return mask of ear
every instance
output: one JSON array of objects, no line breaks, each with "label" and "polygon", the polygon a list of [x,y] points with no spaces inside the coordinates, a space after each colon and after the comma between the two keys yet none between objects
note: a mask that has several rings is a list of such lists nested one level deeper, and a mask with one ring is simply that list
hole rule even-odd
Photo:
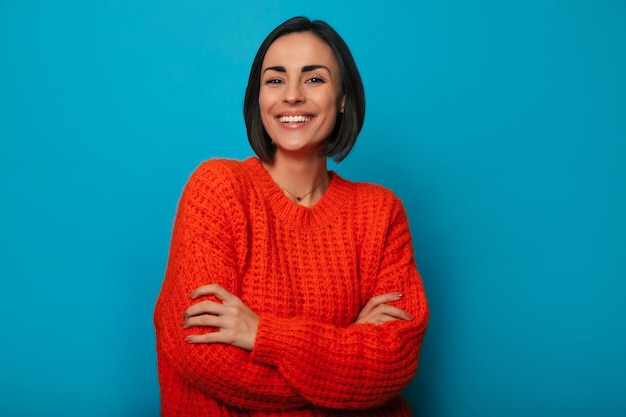
[{"label": "ear", "polygon": [[345,107],[345,93],[342,97],[341,102],[339,107],[339,111],[340,113],[344,113]]}]

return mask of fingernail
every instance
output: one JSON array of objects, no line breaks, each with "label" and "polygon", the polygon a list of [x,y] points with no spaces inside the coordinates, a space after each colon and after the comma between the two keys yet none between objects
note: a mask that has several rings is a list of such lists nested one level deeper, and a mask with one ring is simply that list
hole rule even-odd
[{"label": "fingernail", "polygon": [[401,293],[397,293],[395,294],[396,298],[402,298],[403,294]]}]

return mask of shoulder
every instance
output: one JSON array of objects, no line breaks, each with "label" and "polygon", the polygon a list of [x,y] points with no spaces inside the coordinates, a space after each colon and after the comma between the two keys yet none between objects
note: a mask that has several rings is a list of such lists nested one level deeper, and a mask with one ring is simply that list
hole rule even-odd
[{"label": "shoulder", "polygon": [[249,167],[251,159],[243,161],[215,158],[203,162],[192,172],[184,188],[182,198],[183,200],[192,201],[202,206],[231,206],[240,200],[240,195],[247,178],[249,177],[247,165]]},{"label": "shoulder", "polygon": [[371,206],[376,210],[384,212],[394,212],[402,208],[402,202],[396,194],[391,189],[375,183],[357,182],[353,182],[352,184],[355,195],[355,202],[360,206]]},{"label": "shoulder", "polygon": [[215,191],[227,192],[229,190],[235,190],[241,187],[243,181],[248,175],[249,168],[252,158],[242,161],[230,159],[216,158],[204,161],[192,172],[188,181],[187,187],[197,187],[209,189]]},{"label": "shoulder", "polygon": [[191,174],[191,178],[201,180],[218,182],[231,180],[241,175],[243,169],[247,161],[241,161],[230,159],[214,158],[202,162]]}]

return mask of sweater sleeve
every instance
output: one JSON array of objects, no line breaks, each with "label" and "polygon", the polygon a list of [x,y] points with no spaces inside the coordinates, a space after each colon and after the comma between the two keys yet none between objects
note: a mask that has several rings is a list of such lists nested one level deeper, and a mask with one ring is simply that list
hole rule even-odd
[{"label": "sweater sleeve", "polygon": [[[281,410],[295,408],[307,403],[273,365],[252,362],[250,353],[235,347],[223,344],[189,344],[184,341],[185,336],[212,331],[208,328],[183,329],[182,324],[184,310],[200,300],[191,300],[188,296],[196,287],[210,283],[217,283],[236,295],[240,293],[239,260],[233,237],[237,233],[246,233],[231,221],[236,209],[232,190],[228,190],[228,180],[209,163],[205,163],[192,175],[183,192],[175,219],[166,274],[156,305],[154,315],[160,376],[173,369],[186,381],[202,391],[230,405],[246,409],[269,410]],[[168,366],[162,365],[160,361],[168,361]]]},{"label": "sweater sleeve", "polygon": [[355,409],[379,406],[399,394],[409,383],[415,374],[429,313],[423,285],[415,264],[407,217],[400,201],[395,199],[393,212],[382,242],[378,245],[379,253],[369,254],[373,259],[370,272],[364,271],[361,280],[369,297],[395,291],[402,292],[403,298],[394,305],[413,314],[414,319],[410,321],[391,321],[379,326],[371,324],[353,324],[343,328],[304,317],[284,318],[265,315],[261,319],[252,356],[257,363],[276,366],[301,395],[315,405],[341,409]]}]

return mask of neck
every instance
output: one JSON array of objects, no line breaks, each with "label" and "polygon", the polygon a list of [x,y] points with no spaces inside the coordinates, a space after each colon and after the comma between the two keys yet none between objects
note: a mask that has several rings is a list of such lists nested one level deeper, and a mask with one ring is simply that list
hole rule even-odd
[{"label": "neck", "polygon": [[263,163],[265,168],[274,181],[285,193],[287,197],[300,204],[307,206],[312,206],[319,200],[328,186],[327,158],[317,156],[301,159],[288,158],[277,152],[274,161],[270,164]]}]

